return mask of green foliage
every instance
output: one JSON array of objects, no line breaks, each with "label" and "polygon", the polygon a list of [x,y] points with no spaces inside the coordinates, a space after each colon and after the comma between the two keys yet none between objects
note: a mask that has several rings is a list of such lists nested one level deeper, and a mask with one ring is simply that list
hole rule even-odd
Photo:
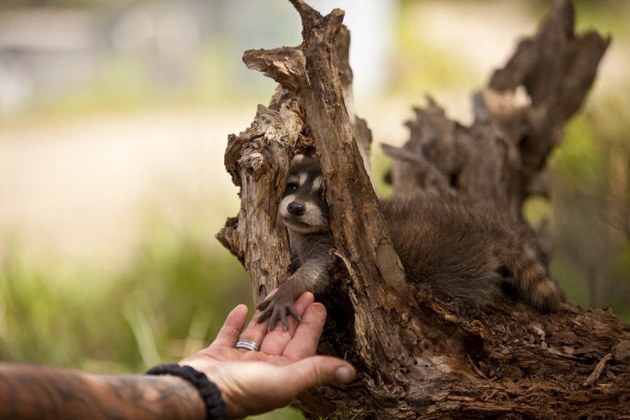
[{"label": "green foliage", "polygon": [[[239,303],[251,303],[251,293],[247,275],[235,258],[222,248],[204,231],[194,231],[195,223],[181,231],[164,222],[154,224],[147,231],[145,244],[128,268],[106,278],[98,271],[87,269],[67,270],[58,262],[46,265],[25,258],[15,243],[0,265],[0,360],[47,364],[106,373],[138,373],[155,364],[178,360],[203,348],[214,338],[228,312]],[[259,419],[294,420],[304,418],[296,409],[286,408],[253,418]]]},{"label": "green foliage", "polygon": [[[0,332],[0,357],[4,360],[16,360],[76,367],[78,361],[92,359],[108,359],[110,364],[120,362],[120,349],[133,347],[133,339],[125,323],[111,308],[116,306],[99,297],[109,292],[102,290],[101,282],[91,273],[77,274],[64,272],[57,267],[33,268],[32,262],[27,261],[14,249],[4,260],[0,269],[0,306],[2,314]],[[134,365],[133,357],[121,362]]]},{"label": "green foliage", "polygon": [[89,270],[68,273],[55,264],[45,267],[27,260],[14,248],[3,261],[0,270],[0,357],[4,360],[17,360],[99,370],[141,371],[149,365],[179,358],[206,345],[216,333],[228,311],[238,303],[251,299],[246,275],[234,257],[217,246],[205,246],[199,235],[177,232],[161,227],[151,232],[144,248],[128,269],[107,279]]},{"label": "green foliage", "polygon": [[627,137],[630,107],[622,96],[610,95],[593,103],[567,127],[566,139],[555,155],[551,163],[553,222],[556,249],[554,256],[553,273],[567,291],[570,298],[582,305],[601,306],[610,306],[622,317],[630,315],[630,205],[630,144]]},{"label": "green foliage", "polygon": [[[421,37],[417,29],[422,24],[412,19],[402,19],[398,29],[398,36],[399,42],[397,46],[396,65],[391,68],[393,74],[391,78],[392,82],[391,91],[395,94],[399,94],[409,97],[421,97],[429,92],[433,92],[437,90],[447,90],[468,89],[470,81],[475,79],[475,74],[466,63],[453,60],[451,52],[442,49]],[[405,10],[403,4],[403,15]]]},{"label": "green foliage", "polygon": [[123,305],[125,317],[132,329],[145,365],[151,365],[167,359],[177,359],[201,347],[216,335],[225,315],[238,303],[251,300],[247,276],[233,256],[216,246],[204,247],[204,242],[198,233],[177,233],[158,227],[152,232],[145,248],[132,266],[121,278],[116,298]]},{"label": "green foliage", "polygon": [[381,148],[374,148],[372,162],[372,180],[375,189],[380,197],[389,197],[392,193],[392,186],[385,181],[386,175],[390,167],[390,158],[386,157]]}]

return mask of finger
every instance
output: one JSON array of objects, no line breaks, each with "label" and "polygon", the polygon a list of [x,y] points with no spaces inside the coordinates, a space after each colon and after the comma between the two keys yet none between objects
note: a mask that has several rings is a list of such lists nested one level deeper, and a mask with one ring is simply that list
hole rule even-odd
[{"label": "finger", "polygon": [[298,393],[315,386],[330,384],[334,383],[339,384],[348,384],[356,378],[356,369],[351,365],[341,359],[327,356],[314,356],[286,366],[282,369],[288,369],[292,372],[288,380],[293,383],[289,385]]},{"label": "finger", "polygon": [[[252,318],[245,329],[241,334],[239,338],[253,341],[260,346],[264,338],[267,333],[267,323],[260,323],[258,320],[261,315],[261,311],[256,310]],[[273,295],[278,289],[274,289],[267,295],[266,299]]]},{"label": "finger", "polygon": [[[261,351],[270,355],[281,355],[294,334],[300,322],[290,317],[287,321],[289,325],[286,331],[280,322],[276,327],[276,328],[268,333],[261,344]],[[299,316],[302,316],[308,306],[314,302],[314,298],[313,294],[309,292],[304,292],[297,300],[294,305]]]},{"label": "finger", "polygon": [[247,318],[248,310],[247,306],[243,304],[240,304],[233,309],[228,315],[216,338],[210,346],[211,347],[225,346],[230,347],[234,347]]},{"label": "finger", "polygon": [[244,418],[249,415],[258,414],[286,405],[300,393],[314,386],[333,383],[344,384],[353,380],[357,376],[354,368],[346,362],[340,359],[324,356],[315,356],[293,364],[282,366],[273,366],[268,363],[256,363],[256,362],[224,364],[218,369],[212,370],[206,373],[209,379],[216,384],[221,391],[227,413],[229,418]]},{"label": "finger", "polygon": [[302,317],[302,321],[298,326],[293,336],[283,351],[283,355],[293,362],[315,354],[317,349],[318,344],[326,318],[326,309],[321,303],[313,303],[306,308]]}]

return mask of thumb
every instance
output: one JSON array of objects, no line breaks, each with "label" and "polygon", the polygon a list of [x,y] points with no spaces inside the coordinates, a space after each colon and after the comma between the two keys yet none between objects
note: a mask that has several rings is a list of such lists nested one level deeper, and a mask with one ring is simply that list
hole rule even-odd
[{"label": "thumb", "polygon": [[326,356],[312,356],[285,367],[292,371],[291,379],[298,393],[304,390],[317,386],[334,383],[339,384],[348,384],[356,378],[356,369],[350,364],[340,359]]}]

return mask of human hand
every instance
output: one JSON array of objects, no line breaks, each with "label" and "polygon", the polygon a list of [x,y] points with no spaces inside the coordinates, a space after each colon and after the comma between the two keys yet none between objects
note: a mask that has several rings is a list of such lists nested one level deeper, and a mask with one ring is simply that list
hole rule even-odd
[{"label": "human hand", "polygon": [[[188,365],[205,374],[221,391],[229,418],[239,418],[264,412],[287,405],[292,400],[301,392],[315,386],[333,383],[345,384],[353,380],[356,375],[355,369],[343,360],[326,356],[314,356],[326,317],[326,311],[323,305],[314,302],[313,294],[306,292],[296,301],[295,307],[302,320],[299,324],[295,319],[289,319],[289,329],[285,331],[281,325],[269,332],[266,323],[258,323],[256,314],[243,331],[248,311],[246,305],[239,305],[230,313],[215,340],[209,347],[179,362],[180,365]],[[235,348],[238,337],[260,343],[260,351],[247,351]]]}]

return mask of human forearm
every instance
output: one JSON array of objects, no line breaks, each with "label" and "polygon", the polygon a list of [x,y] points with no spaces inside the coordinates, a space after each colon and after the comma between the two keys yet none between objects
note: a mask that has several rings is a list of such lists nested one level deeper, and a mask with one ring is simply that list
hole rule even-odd
[{"label": "human forearm", "polygon": [[[187,419],[220,418],[225,414],[227,419],[242,418],[284,406],[305,390],[319,385],[348,383],[356,377],[356,370],[344,360],[323,356],[314,356],[326,317],[325,306],[314,302],[314,295],[305,292],[295,303],[296,313],[301,322],[290,319],[289,328],[270,331],[267,325],[258,323],[255,316],[244,330],[248,312],[246,305],[239,305],[230,313],[213,343],[209,346],[179,362],[180,369],[169,364],[151,368],[151,375],[100,375],[42,366],[0,363],[0,419],[50,419],[87,418],[91,420],[106,419]],[[260,345],[260,351],[245,351],[236,347],[239,339],[254,341]],[[206,383],[203,375],[217,387]]]},{"label": "human forearm", "polygon": [[79,418],[104,419],[108,418],[135,419],[176,418],[203,419],[205,415],[205,407],[195,388],[184,380],[173,376],[151,376],[97,375],[56,368],[15,364],[0,364],[0,418],[24,419],[33,418]]}]

